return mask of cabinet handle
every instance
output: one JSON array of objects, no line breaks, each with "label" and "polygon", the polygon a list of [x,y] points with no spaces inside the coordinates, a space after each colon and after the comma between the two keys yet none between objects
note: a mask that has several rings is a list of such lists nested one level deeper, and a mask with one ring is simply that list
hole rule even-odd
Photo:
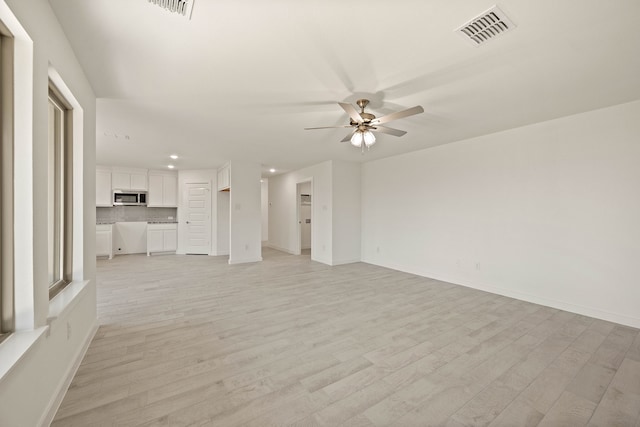
[{"label": "cabinet handle", "polygon": [[186,224],[189,224],[189,221],[186,221]]}]

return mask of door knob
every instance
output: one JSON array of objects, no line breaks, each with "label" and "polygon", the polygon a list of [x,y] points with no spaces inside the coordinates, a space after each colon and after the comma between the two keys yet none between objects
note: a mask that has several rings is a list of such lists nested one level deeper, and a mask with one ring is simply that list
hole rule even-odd
[{"label": "door knob", "polygon": [[186,224],[189,224],[189,221],[186,221]]}]

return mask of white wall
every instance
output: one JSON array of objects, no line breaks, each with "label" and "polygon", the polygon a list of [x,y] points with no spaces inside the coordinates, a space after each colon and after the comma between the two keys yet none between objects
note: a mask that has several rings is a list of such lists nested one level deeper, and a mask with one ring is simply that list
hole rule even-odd
[{"label": "white wall", "polygon": [[640,101],[524,127],[364,164],[362,172],[362,251],[364,261],[572,311],[633,326],[640,327],[640,261],[640,200],[638,186],[640,179]]},{"label": "white wall", "polygon": [[226,191],[219,191],[217,194],[217,201],[218,205],[217,210],[217,251],[216,255],[220,256],[225,255],[229,255],[230,233],[230,192]]},{"label": "white wall", "polygon": [[230,229],[229,262],[231,264],[261,261],[261,224],[262,220],[261,207],[261,187],[260,182],[261,168],[260,163],[231,161],[230,166]]},{"label": "white wall", "polygon": [[189,183],[204,183],[209,185],[211,190],[211,215],[210,217],[211,223],[210,227],[211,231],[209,255],[217,255],[217,209],[218,210],[216,193],[217,185],[217,170],[180,170],[178,173],[178,232],[178,245],[177,254],[185,254],[187,245],[186,234],[186,224],[183,216],[186,211],[185,186]]},{"label": "white wall", "polygon": [[[15,123],[16,149],[14,161],[15,173],[14,179],[16,212],[15,225],[16,298],[17,326],[19,331],[0,344],[0,366],[20,356],[0,380],[0,426],[34,426],[46,423],[53,415],[74,372],[96,328],[95,267],[95,97],[47,1],[43,0],[0,0],[0,15],[4,21],[11,11],[29,36],[25,39],[20,32],[15,33],[18,38],[18,62],[32,64],[32,70],[18,69],[16,76],[16,103],[27,109],[17,112]],[[72,96],[74,123],[74,282],[50,303],[48,296],[47,263],[47,211],[46,207],[47,175],[47,109],[48,81],[50,77],[62,83],[65,96]]]},{"label": "white wall", "polygon": [[268,205],[269,201],[268,190],[268,179],[264,177],[261,181],[261,213],[262,217],[261,226],[261,238],[262,242],[268,242]]},{"label": "white wall", "polygon": [[269,237],[268,246],[289,253],[295,253],[298,246],[297,219],[296,215],[297,211],[297,183],[312,179],[312,241],[311,256],[313,260],[327,264],[331,264],[333,259],[332,252],[332,162],[328,161],[307,168],[269,178]]},{"label": "white wall", "polygon": [[333,161],[332,177],[333,199],[332,209],[333,213],[333,256],[332,265],[336,265],[357,262],[361,260],[361,164],[339,161]]}]

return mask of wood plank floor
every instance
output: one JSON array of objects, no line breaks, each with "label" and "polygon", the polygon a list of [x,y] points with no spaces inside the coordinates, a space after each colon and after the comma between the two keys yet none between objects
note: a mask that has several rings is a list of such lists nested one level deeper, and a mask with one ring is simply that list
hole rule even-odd
[{"label": "wood plank floor", "polygon": [[98,306],[100,327],[54,420],[53,426],[314,426],[318,425],[379,426],[623,426],[640,427],[640,330],[361,263],[332,267],[309,261],[309,256],[293,256],[265,248],[263,263],[230,266],[223,257],[164,255],[150,257],[133,255],[98,261]]}]

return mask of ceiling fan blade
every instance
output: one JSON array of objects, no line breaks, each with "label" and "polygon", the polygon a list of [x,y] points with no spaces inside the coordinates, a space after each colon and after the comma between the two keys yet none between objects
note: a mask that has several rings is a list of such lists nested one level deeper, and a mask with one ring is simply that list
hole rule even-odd
[{"label": "ceiling fan blade", "polygon": [[354,131],[349,134],[344,138],[339,142],[346,142],[350,141],[352,137],[355,132],[356,129],[354,129]]},{"label": "ceiling fan blade", "polygon": [[375,132],[375,131],[399,137],[404,135],[408,132],[404,131],[379,125],[374,126],[376,127],[370,127],[371,130]]},{"label": "ceiling fan blade", "polygon": [[371,124],[375,126],[376,125],[384,123],[406,117],[424,112],[423,106],[416,106],[399,112],[395,112],[379,118],[377,118],[371,121]]},{"label": "ceiling fan blade", "polygon": [[341,126],[332,126],[320,127],[304,128],[304,130],[310,130],[323,129],[342,128],[346,128],[353,127],[350,125],[343,125]]},{"label": "ceiling fan blade", "polygon": [[351,104],[345,103],[338,103],[345,111],[350,117],[351,119],[359,124],[361,124],[365,121],[363,119],[357,111]]}]

